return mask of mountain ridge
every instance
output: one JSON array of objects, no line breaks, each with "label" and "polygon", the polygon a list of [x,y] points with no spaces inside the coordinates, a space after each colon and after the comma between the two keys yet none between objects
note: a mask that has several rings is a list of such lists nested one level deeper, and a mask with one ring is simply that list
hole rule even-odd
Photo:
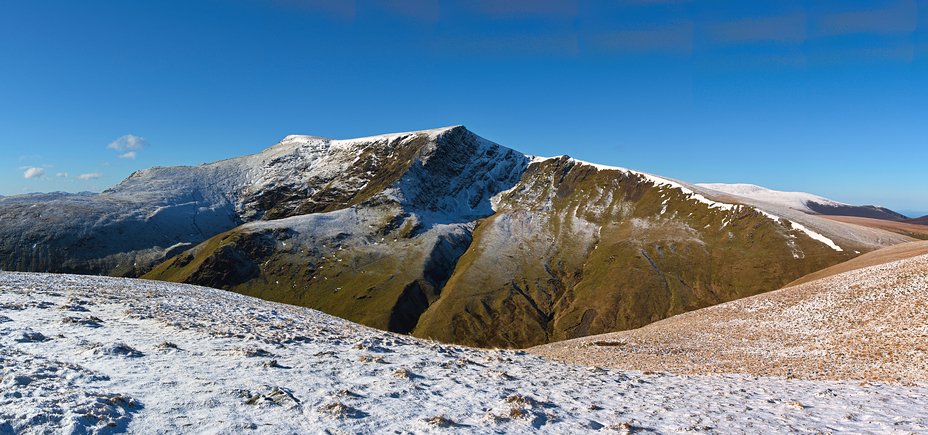
[{"label": "mountain ridge", "polygon": [[855,206],[828,199],[823,197],[803,192],[788,192],[778,191],[750,184],[699,183],[698,186],[763,202],[791,208],[811,214],[850,216],[872,218],[887,220],[907,219],[904,215],[883,207],[870,205],[860,206]]},{"label": "mountain ridge", "polygon": [[207,285],[267,299],[310,307],[371,326],[451,342],[484,346],[523,347],[548,341],[639,326],[689,310],[774,289],[794,279],[878,247],[912,240],[902,235],[830,221],[803,212],[641,172],[583,162],[565,156],[550,158],[529,157],[457,126],[342,141],[294,134],[259,153],[191,167],[157,167],[138,171],[114,188],[94,197],[17,197],[0,199],[2,269],[41,270],[134,276]]}]

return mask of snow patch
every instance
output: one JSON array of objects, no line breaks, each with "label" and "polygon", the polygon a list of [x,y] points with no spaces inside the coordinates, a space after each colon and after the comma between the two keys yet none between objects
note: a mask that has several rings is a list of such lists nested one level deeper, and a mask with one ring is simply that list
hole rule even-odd
[{"label": "snow patch", "polygon": [[[0,323],[0,373],[3,395],[0,404],[0,432],[27,433],[317,433],[434,433],[453,426],[455,433],[582,434],[598,431],[649,433],[701,432],[742,433],[745,427],[760,433],[834,431],[837,420],[844,433],[885,432],[888,427],[905,433],[928,430],[927,387],[794,380],[736,375],[682,376],[658,373],[595,369],[546,361],[520,351],[478,349],[447,345],[379,331],[306,309],[263,301],[223,291],[187,285],[129,279],[45,274],[0,273],[0,310],[8,320]],[[71,328],[55,321],[61,313],[53,308],[71,300],[79,300],[102,325],[97,328]],[[46,340],[14,341],[14,331],[41,332]],[[851,411],[867,418],[845,418]]]},{"label": "snow patch", "polygon": [[[811,238],[820,242],[839,252],[844,250],[836,244],[830,239],[818,233],[795,221],[790,221],[792,227],[806,234]],[[773,214],[758,208],[756,210],[773,221],[779,222],[781,218]],[[793,242],[789,247],[797,249],[793,252],[794,258],[803,258],[797,255],[796,250],[798,250]]]}]

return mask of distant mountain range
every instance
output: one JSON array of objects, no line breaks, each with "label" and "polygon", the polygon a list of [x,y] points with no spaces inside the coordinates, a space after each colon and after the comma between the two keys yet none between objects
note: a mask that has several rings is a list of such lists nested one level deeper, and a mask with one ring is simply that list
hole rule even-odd
[{"label": "distant mountain range", "polygon": [[258,154],[191,167],[158,167],[139,171],[115,187],[98,195],[36,194],[0,198],[0,266],[4,270],[43,271],[137,277],[198,284],[317,309],[370,326],[448,342],[482,346],[519,347],[638,327],[679,313],[772,290],[802,276],[884,246],[914,240],[903,234],[826,219],[818,215],[830,214],[897,219],[902,216],[881,207],[856,207],[805,194],[782,193],[748,185],[696,185],[626,169],[591,164],[566,157],[543,158],[528,156],[486,140],[461,126],[348,140],[293,135]]},{"label": "distant mountain range", "polygon": [[909,219],[913,219],[928,216],[928,211],[903,210],[898,210],[898,212],[904,215]]}]

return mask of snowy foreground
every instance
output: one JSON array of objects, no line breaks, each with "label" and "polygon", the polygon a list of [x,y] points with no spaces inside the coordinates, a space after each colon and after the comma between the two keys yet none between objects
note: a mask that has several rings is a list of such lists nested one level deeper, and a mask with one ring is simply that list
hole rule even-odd
[{"label": "snowy foreground", "polygon": [[381,332],[310,310],[272,303],[208,288],[147,281],[63,275],[0,273],[0,433],[371,433],[789,433],[925,433],[928,429],[928,388],[829,381],[807,381],[739,376],[684,376],[613,371],[549,362],[520,352],[457,347]]}]

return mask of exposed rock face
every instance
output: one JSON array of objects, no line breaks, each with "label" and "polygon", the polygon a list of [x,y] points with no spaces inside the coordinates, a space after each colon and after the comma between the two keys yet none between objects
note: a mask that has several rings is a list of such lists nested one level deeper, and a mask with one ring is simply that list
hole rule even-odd
[{"label": "exposed rock face", "polygon": [[152,168],[140,171],[112,189],[95,196],[56,194],[0,198],[0,262],[4,269],[138,276],[204,285],[316,309],[371,326],[451,342],[483,346],[519,347],[639,326],[688,310],[771,290],[798,277],[884,245],[909,240],[903,236],[822,220],[794,210],[755,206],[734,196],[712,197],[718,192],[629,170],[596,166],[568,158],[534,159],[485,140],[459,127],[340,141],[309,136],[290,136],[262,153],[193,167]]}]

